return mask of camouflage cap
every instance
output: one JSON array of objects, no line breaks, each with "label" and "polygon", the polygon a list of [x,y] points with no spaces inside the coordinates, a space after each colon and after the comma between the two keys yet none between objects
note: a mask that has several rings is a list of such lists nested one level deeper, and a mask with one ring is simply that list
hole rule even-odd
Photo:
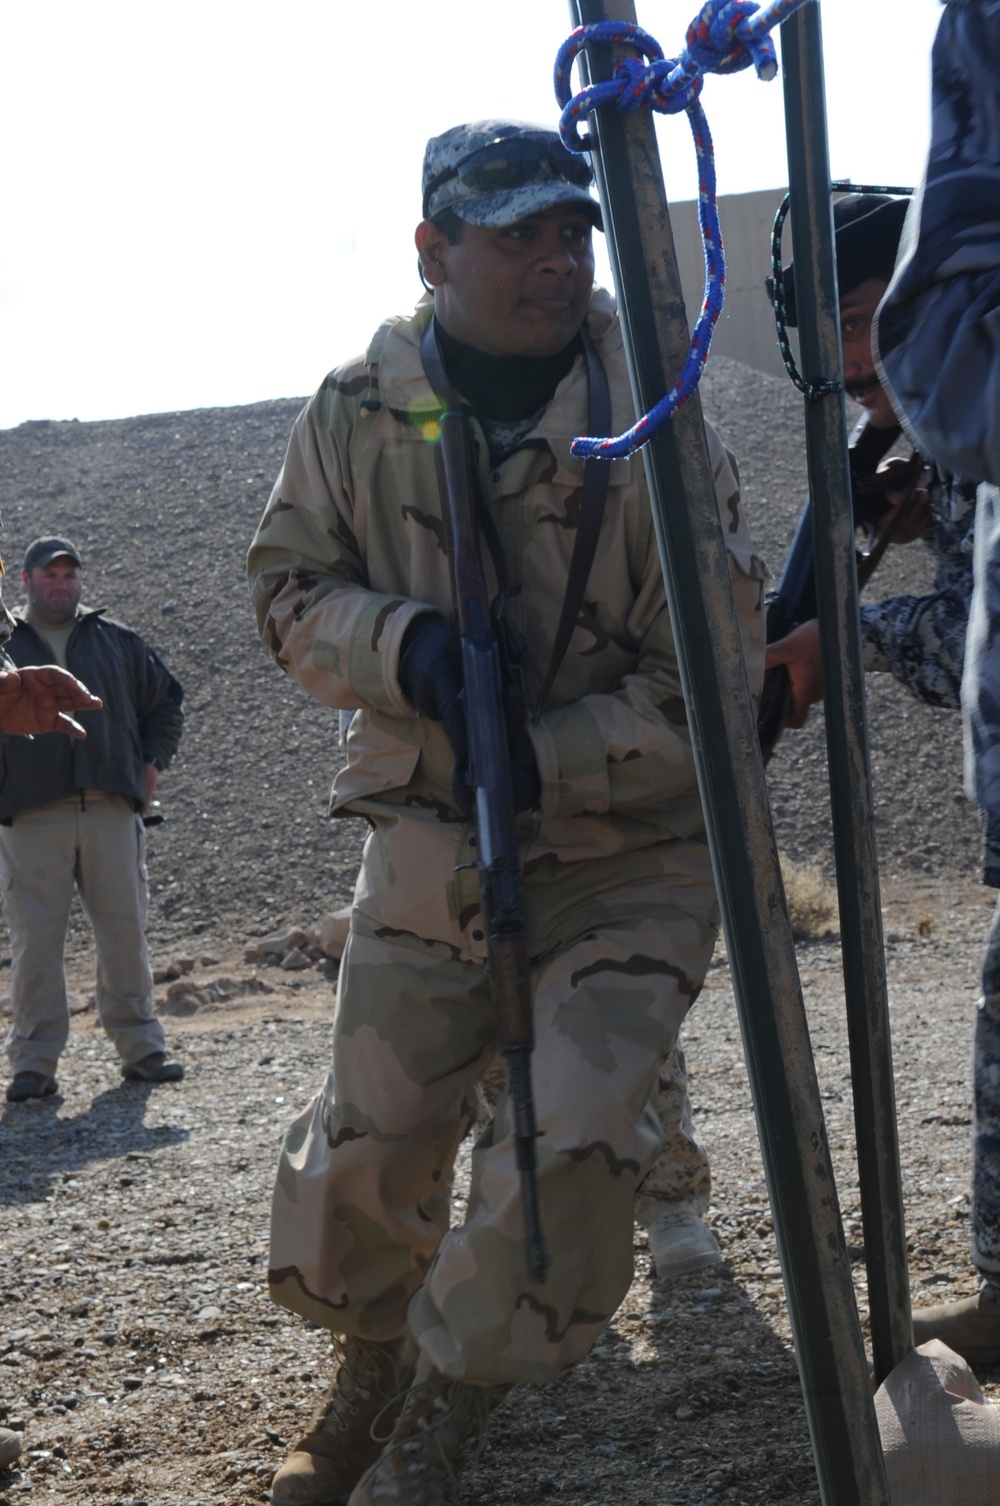
[{"label": "camouflage cap", "polygon": [[69,557],[79,568],[82,564],[80,552],[72,542],[64,538],[52,536],[44,536],[35,539],[26,549],[23,564],[24,572],[36,568],[44,568],[55,559],[62,556]]},{"label": "camouflage cap", "polygon": [[449,208],[463,221],[484,228],[503,228],[526,216],[558,204],[577,204],[586,209],[595,227],[602,228],[600,206],[588,190],[593,175],[585,155],[568,151],[555,130],[529,123],[497,119],[461,124],[428,141],[424,158],[422,179],[423,218],[431,218]]}]

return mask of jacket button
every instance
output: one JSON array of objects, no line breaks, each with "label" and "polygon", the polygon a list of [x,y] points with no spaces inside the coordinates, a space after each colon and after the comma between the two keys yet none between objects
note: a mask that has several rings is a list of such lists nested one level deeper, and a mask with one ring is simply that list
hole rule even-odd
[{"label": "jacket button", "polygon": [[473,940],[478,942],[484,940],[484,932],[480,929],[475,929],[472,934]]}]

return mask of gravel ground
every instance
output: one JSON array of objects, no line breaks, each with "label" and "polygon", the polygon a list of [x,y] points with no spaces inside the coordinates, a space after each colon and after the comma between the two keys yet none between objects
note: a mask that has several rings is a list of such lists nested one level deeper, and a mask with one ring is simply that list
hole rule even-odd
[{"label": "gravel ground", "polygon": [[[8,1209],[0,1248],[0,1420],[25,1432],[23,1466],[0,1478],[0,1502],[58,1499],[104,1506],[232,1506],[265,1500],[269,1478],[330,1377],[324,1336],[270,1306],[263,1284],[270,1181],[282,1128],[316,1087],[329,1044],[330,988],[313,973],[295,977],[230,958],[194,968],[204,1003],[167,1021],[171,1044],[189,1070],[184,1084],[157,1089],[122,1083],[91,1008],[78,1013],[54,1100],[6,1108],[0,1118],[0,1198]],[[726,1259],[712,1279],[694,1276],[667,1289],[651,1280],[644,1236],[636,1231],[636,1281],[612,1325],[589,1359],[559,1385],[515,1392],[495,1418],[488,1447],[470,1477],[466,1498],[528,1505],[547,1495],[573,1506],[816,1505],[818,1496],[725,958],[720,955],[685,1032],[699,1117],[716,1169],[712,1220]],[[975,984],[973,937],[986,928],[980,892],[937,885],[922,889],[912,904],[887,907],[892,1012],[912,1282],[916,1304],[975,1290],[968,1254],[969,1036]],[[862,1318],[866,1303],[838,946],[830,937],[799,945],[800,966]],[[70,978],[81,1000],[93,985],[83,962]],[[1000,1371],[982,1374],[989,1395],[1000,1398]],[[464,1166],[455,1198],[461,1210]]]},{"label": "gravel ground", "polygon": [[[300,400],[97,424],[36,423],[0,433],[0,490],[9,563],[38,532],[67,531],[84,551],[86,596],[144,632],[186,686],[188,722],[180,757],[160,785],[166,824],[150,835],[151,943],[156,961],[191,960],[198,1004],[176,1005],[159,989],[172,1046],[189,1068],[186,1083],[154,1090],[122,1083],[88,1001],[95,982],[86,925],[74,918],[69,974],[77,1011],[56,1099],[3,1110],[0,1139],[0,1422],[25,1430],[23,1467],[0,1477],[0,1502],[55,1498],[104,1506],[172,1506],[263,1501],[268,1479],[329,1378],[324,1337],[270,1307],[262,1285],[270,1182],[281,1129],[319,1083],[328,1048],[331,983],[319,973],[252,967],[242,956],[247,940],[289,922],[308,922],[349,898],[360,845],[357,824],[325,822],[326,791],[338,756],[331,716],[284,680],[257,645],[241,564]],[[575,1506],[732,1502],[810,1506],[818,1500],[725,959],[720,955],[685,1033],[698,1113],[715,1165],[713,1220],[727,1258],[718,1275],[664,1289],[651,1281],[643,1236],[637,1233],[636,1281],[602,1344],[562,1385],[515,1394],[498,1415],[466,1498],[528,1504],[547,1494]],[[973,1291],[968,1255],[969,1062],[977,964],[991,897],[976,886],[977,824],[961,793],[958,717],[922,707],[884,677],[869,677],[869,706],[914,1301]],[[718,359],[705,377],[706,406],[740,460],[745,494],[764,553],[778,566],[804,491],[800,401],[789,385]],[[800,944],[800,965],[862,1316],[866,1309],[838,945],[830,937]],[[783,742],[768,772],[779,842],[788,857],[831,865],[821,718]],[[928,569],[914,548],[898,551],[877,577],[879,594],[920,587]]]}]

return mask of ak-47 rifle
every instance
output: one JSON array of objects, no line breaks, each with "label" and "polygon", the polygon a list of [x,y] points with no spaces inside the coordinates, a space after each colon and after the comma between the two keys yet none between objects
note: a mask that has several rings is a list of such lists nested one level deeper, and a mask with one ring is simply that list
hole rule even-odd
[{"label": "ak-47 rifle", "polygon": [[481,907],[486,931],[490,976],[497,1017],[499,1048],[506,1061],[516,1159],[520,1175],[528,1274],[532,1283],[543,1284],[549,1260],[541,1228],[535,1174],[536,1129],[530,1065],[534,1041],[532,1002],[505,703],[511,669],[502,625],[494,621],[481,560],[472,498],[476,495],[466,420],[461,412],[447,410],[440,419],[440,448],[454,611],[459,629],[469,756],[468,781],[473,792]]},{"label": "ak-47 rifle", "polygon": [[[869,546],[857,555],[858,589],[866,584],[895,533],[900,529],[914,507],[916,483],[926,464],[917,452],[879,468],[902,434],[900,426],[878,429],[865,421],[852,435],[849,452],[852,499],[855,527],[869,530]],[[817,617],[811,500],[806,498],[776,590],[767,594],[765,602],[766,643],[779,641],[803,623]],[[758,713],[758,734],[765,763],[769,759],[785,725],[789,678],[784,664],[766,671]],[[887,494],[911,491],[883,525],[888,507]]]}]

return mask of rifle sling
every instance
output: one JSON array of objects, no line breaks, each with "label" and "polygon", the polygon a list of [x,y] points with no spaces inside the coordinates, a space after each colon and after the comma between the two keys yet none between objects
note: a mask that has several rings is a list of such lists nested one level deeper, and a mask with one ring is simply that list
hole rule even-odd
[{"label": "rifle sling", "polygon": [[[567,579],[566,590],[547,669],[531,720],[537,721],[569,644],[580,613],[603,522],[609,479],[609,462],[590,458],[585,461],[577,526]],[[579,332],[588,373],[588,434],[602,434],[611,432],[611,399],[605,368],[586,330],[582,326]],[[467,424],[468,413],[449,382],[440,354],[432,317],[425,326],[420,345],[421,360],[430,386],[447,411],[460,413]],[[507,571],[496,523],[488,509],[477,496],[477,514],[494,563],[502,596],[506,596]]]}]

